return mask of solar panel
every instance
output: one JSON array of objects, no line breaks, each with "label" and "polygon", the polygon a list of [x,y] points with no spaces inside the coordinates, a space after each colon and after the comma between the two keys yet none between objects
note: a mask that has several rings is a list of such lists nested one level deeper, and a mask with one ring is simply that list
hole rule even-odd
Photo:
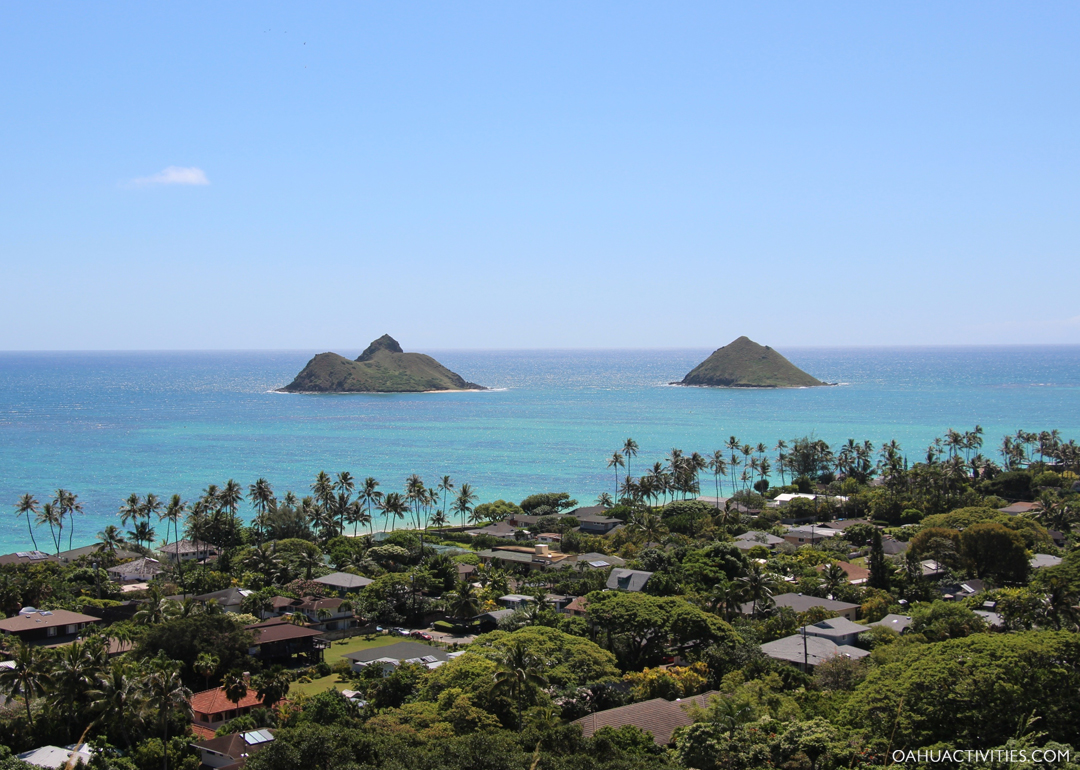
[{"label": "solar panel", "polygon": [[609,566],[608,562],[604,561],[593,561],[588,563],[590,567],[599,568]]},{"label": "solar panel", "polygon": [[28,552],[16,552],[16,556],[22,558],[28,558],[30,557],[30,553]]},{"label": "solar panel", "polygon": [[243,733],[242,736],[246,743],[250,745],[255,745],[271,741],[275,738],[272,734],[265,730],[256,730]]}]

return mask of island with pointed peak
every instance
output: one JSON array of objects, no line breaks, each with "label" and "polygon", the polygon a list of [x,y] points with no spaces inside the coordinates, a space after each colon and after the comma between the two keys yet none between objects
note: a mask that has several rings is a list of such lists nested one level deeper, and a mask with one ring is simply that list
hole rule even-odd
[{"label": "island with pointed peak", "polygon": [[782,355],[770,347],[759,345],[745,336],[741,336],[731,343],[715,351],[704,361],[689,372],[681,381],[669,383],[673,385],[731,388],[801,388],[827,386],[833,384],[821,381],[797,367]]},{"label": "island with pointed peak", "polygon": [[480,391],[488,388],[467,381],[429,356],[420,353],[404,352],[399,343],[387,333],[370,344],[358,358],[353,360],[332,352],[321,353],[313,357],[291,383],[277,391],[287,393],[411,393],[445,391]]}]

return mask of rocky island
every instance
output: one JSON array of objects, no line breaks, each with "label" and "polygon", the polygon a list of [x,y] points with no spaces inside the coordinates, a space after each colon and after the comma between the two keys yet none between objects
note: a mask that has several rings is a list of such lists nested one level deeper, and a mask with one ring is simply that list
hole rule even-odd
[{"label": "rocky island", "polygon": [[312,358],[292,382],[278,391],[289,393],[402,393],[444,391],[487,390],[483,386],[468,382],[442,365],[432,357],[418,353],[405,353],[395,339],[385,334],[376,340],[355,360],[330,352],[319,354]]},{"label": "rocky island", "polygon": [[717,350],[685,376],[682,381],[670,383],[674,385],[737,388],[790,388],[813,387],[829,385],[798,368],[771,347],[758,345],[744,335],[729,344]]}]

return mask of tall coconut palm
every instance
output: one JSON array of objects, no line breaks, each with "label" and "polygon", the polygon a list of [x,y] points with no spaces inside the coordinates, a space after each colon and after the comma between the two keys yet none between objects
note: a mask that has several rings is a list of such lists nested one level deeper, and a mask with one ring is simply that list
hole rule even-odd
[{"label": "tall coconut palm", "polygon": [[357,537],[357,525],[368,525],[370,528],[371,520],[371,516],[364,508],[360,500],[355,500],[350,503],[346,512],[346,521],[354,525],[354,537]]},{"label": "tall coconut palm", "polygon": [[330,510],[333,504],[334,498],[333,482],[330,476],[324,471],[320,471],[316,477],[310,488],[318,505],[326,510]]},{"label": "tall coconut palm", "polygon": [[256,513],[253,522],[258,538],[260,546],[264,535],[267,514],[274,509],[276,502],[272,486],[267,479],[261,477],[249,486],[248,499]]},{"label": "tall coconut palm", "polygon": [[777,453],[777,463],[781,478],[781,483],[786,485],[785,472],[785,456],[784,452],[787,448],[787,444],[783,439],[779,439],[774,449]]},{"label": "tall coconut palm", "polygon": [[714,484],[717,500],[717,505],[719,505],[719,476],[727,474],[727,463],[722,450],[715,450],[708,462],[708,468],[713,471],[714,479]]},{"label": "tall coconut palm", "polygon": [[38,549],[31,520],[31,514],[37,515],[38,511],[38,500],[32,495],[28,493],[22,495],[15,505],[16,515],[21,516],[25,515],[28,529],[35,551],[39,550]]},{"label": "tall coconut palm", "polygon": [[187,510],[187,503],[182,500],[179,494],[173,494],[164,509],[159,515],[159,520],[163,520],[166,524],[165,539],[165,547],[167,548],[169,544],[169,531],[171,526],[177,541],[179,540],[178,524],[179,520],[183,518]]},{"label": "tall coconut palm", "polygon": [[[204,676],[204,689],[209,689],[209,679],[216,671],[220,664],[220,660],[218,656],[210,652],[202,652],[197,657],[194,663],[194,671]],[[261,613],[255,613],[257,617],[261,617]]]},{"label": "tall coconut palm", "polygon": [[64,716],[64,723],[68,731],[74,726],[79,705],[85,701],[87,693],[93,688],[97,675],[97,669],[91,646],[85,642],[75,641],[59,650],[51,662],[51,685],[48,691],[48,701],[52,709]]},{"label": "tall coconut palm", "polygon": [[736,494],[736,489],[735,484],[736,480],[735,475],[735,469],[741,462],[736,454],[740,447],[740,443],[737,437],[731,435],[725,444],[730,453],[729,466],[729,473],[732,483],[732,494]]},{"label": "tall coconut palm", "polygon": [[383,512],[384,520],[391,520],[391,531],[395,529],[397,519],[404,519],[406,514],[409,509],[401,494],[396,492],[386,493],[378,508]]},{"label": "tall coconut palm", "polygon": [[846,572],[838,564],[832,563],[823,570],[822,575],[823,585],[829,594],[834,594],[841,586],[846,585],[848,581]]},{"label": "tall coconut palm", "polygon": [[615,452],[609,459],[607,463],[607,467],[614,468],[615,478],[614,490],[616,499],[618,498],[619,489],[618,480],[618,469],[624,466],[624,462],[623,455],[619,452]]},{"label": "tall coconut palm", "polygon": [[743,584],[747,598],[752,602],[752,615],[757,616],[759,608],[771,597],[776,585],[776,581],[770,574],[763,571],[759,565],[754,564],[748,572],[738,580]]},{"label": "tall coconut palm", "polygon": [[596,499],[596,505],[609,508],[614,506],[613,499],[610,493],[606,492],[602,492]]},{"label": "tall coconut palm", "polygon": [[46,524],[49,526],[51,538],[54,545],[56,554],[59,554],[60,546],[60,541],[57,527],[62,533],[62,522],[55,507],[51,502],[43,505],[41,511],[36,514],[35,521],[36,525]]},{"label": "tall coconut palm", "polygon": [[441,510],[436,510],[432,515],[430,519],[430,524],[440,530],[448,524],[448,519],[445,513]]},{"label": "tall coconut palm", "polygon": [[630,460],[638,455],[639,446],[635,440],[631,438],[627,438],[625,441],[621,451],[626,461],[626,471],[628,476],[631,472],[630,467]]},{"label": "tall coconut palm", "polygon": [[78,500],[78,496],[70,491],[63,489],[58,489],[55,493],[53,503],[58,512],[61,523],[69,517],[71,524],[69,528],[69,551],[72,547],[73,534],[75,519],[75,514],[83,514],[83,506]]},{"label": "tall coconut palm", "polygon": [[537,691],[548,688],[548,680],[540,673],[547,663],[532,655],[521,641],[516,641],[502,653],[498,662],[498,668],[494,677],[495,681],[493,690],[507,695],[513,703],[517,704],[519,713],[523,703],[534,704]]},{"label": "tall coconut palm", "polygon": [[118,511],[121,522],[121,526],[127,526],[133,522],[137,523],[141,515],[142,507],[142,501],[139,495],[132,493],[125,501]]},{"label": "tall coconut palm", "polygon": [[437,486],[438,491],[442,492],[442,511],[445,517],[447,510],[447,495],[455,489],[455,483],[449,475],[444,475]]},{"label": "tall coconut palm", "polygon": [[97,678],[96,686],[86,694],[94,720],[91,724],[94,728],[109,725],[116,725],[127,748],[132,746],[130,726],[135,723],[142,704],[139,689],[140,676],[133,676],[131,667],[122,660],[118,659],[113,661]]},{"label": "tall coconut palm", "polygon": [[357,498],[365,505],[368,517],[369,533],[373,535],[373,525],[372,506],[377,507],[381,501],[383,493],[378,491],[379,482],[374,478],[369,476],[365,480]]},{"label": "tall coconut palm", "polygon": [[34,722],[31,707],[31,700],[46,693],[51,683],[48,663],[43,648],[27,645],[19,641],[11,653],[14,666],[0,668],[0,692],[5,692],[11,697],[21,696],[24,702],[31,733],[34,733]]},{"label": "tall coconut palm", "polygon": [[446,595],[447,608],[452,616],[463,620],[473,617],[479,613],[481,604],[473,585],[466,580],[460,580],[453,591]]},{"label": "tall coconut palm", "polygon": [[405,486],[405,493],[404,498],[413,515],[418,530],[422,528],[422,523],[420,510],[426,495],[426,487],[418,474],[412,474],[406,479]]},{"label": "tall coconut palm", "polygon": [[341,471],[336,476],[333,485],[334,490],[337,494],[337,507],[340,520],[340,528],[344,530],[346,512],[351,500],[352,495],[356,487],[355,479],[349,471]]},{"label": "tall coconut palm", "polygon": [[470,484],[464,482],[458,491],[453,505],[454,511],[461,516],[462,526],[464,526],[466,515],[472,511],[477,496]]},{"label": "tall coconut palm", "polygon": [[124,543],[120,530],[114,525],[110,524],[105,527],[103,531],[99,533],[97,538],[98,542],[96,550],[105,552],[110,556],[110,562],[116,561],[116,549]]},{"label": "tall coconut palm", "polygon": [[[164,507],[163,503],[157,495],[152,493],[148,493],[143,500],[140,510],[141,516],[145,518],[146,528],[140,531],[146,532],[151,531],[150,522],[152,517],[156,516],[160,519],[160,514]],[[147,541],[147,547],[151,546],[151,541]],[[136,530],[140,529],[137,525]]]},{"label": "tall coconut palm", "polygon": [[187,719],[191,717],[190,699],[193,693],[181,682],[178,664],[162,656],[151,660],[148,664],[149,672],[143,683],[147,705],[157,711],[162,734],[163,756],[163,770],[168,770],[168,721],[173,712],[182,711]]}]

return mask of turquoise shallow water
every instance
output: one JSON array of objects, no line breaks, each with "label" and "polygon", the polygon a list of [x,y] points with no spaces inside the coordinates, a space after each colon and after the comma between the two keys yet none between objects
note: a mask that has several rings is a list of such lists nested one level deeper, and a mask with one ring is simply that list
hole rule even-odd
[{"label": "turquoise shallow water", "polygon": [[801,390],[749,391],[669,387],[711,351],[431,351],[438,359],[467,379],[499,389],[481,393],[310,396],[274,394],[310,359],[311,351],[114,353],[0,353],[0,513],[0,553],[29,547],[27,531],[10,506],[25,491],[44,499],[59,485],[78,493],[87,511],[76,523],[74,545],[90,543],[130,492],[195,497],[204,486],[234,478],[246,486],[261,475],[271,480],[276,491],[304,493],[318,470],[376,476],[385,490],[399,489],[408,473],[418,472],[431,487],[444,473],[475,486],[482,500],[517,499],[537,490],[568,491],[584,503],[613,487],[605,459],[631,435],[642,449],[630,468],[635,474],[674,448],[711,454],[732,434],[752,444],[813,433],[835,445],[852,438],[880,443],[894,437],[913,458],[950,426],[962,431],[980,423],[986,431],[988,456],[1006,432],[1058,428],[1066,438],[1080,438],[1080,346],[1035,348],[784,349],[790,360],[822,379],[844,383],[839,387]]}]

